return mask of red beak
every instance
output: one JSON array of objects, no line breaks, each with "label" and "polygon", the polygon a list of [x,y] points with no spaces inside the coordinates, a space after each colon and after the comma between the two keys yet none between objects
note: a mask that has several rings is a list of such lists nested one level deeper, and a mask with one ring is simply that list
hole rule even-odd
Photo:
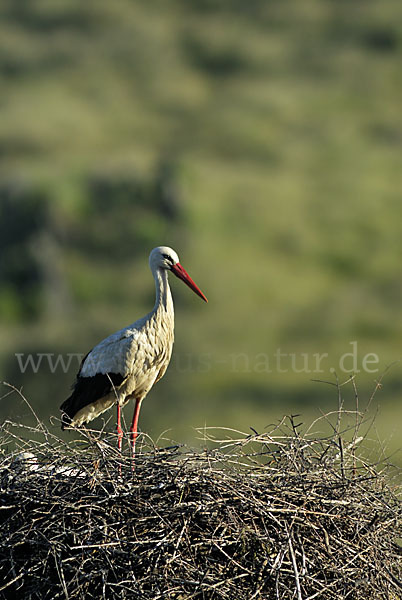
[{"label": "red beak", "polygon": [[208,300],[185,270],[180,263],[175,263],[177,264],[172,265],[171,270],[175,275],[183,281],[199,296],[206,302],[208,302]]}]

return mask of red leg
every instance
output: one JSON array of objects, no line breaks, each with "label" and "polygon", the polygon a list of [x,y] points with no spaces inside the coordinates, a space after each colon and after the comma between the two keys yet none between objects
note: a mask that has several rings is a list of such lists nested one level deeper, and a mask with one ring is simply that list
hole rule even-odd
[{"label": "red leg", "polygon": [[117,403],[117,428],[118,448],[118,449],[120,453],[122,449],[122,445],[123,431],[121,427],[121,407],[119,403]]},{"label": "red leg", "polygon": [[140,399],[136,399],[136,403],[135,405],[133,417],[130,429],[131,435],[132,456],[134,459],[135,453],[135,447],[136,439],[138,435],[138,427],[137,429],[140,409],[142,400]]}]

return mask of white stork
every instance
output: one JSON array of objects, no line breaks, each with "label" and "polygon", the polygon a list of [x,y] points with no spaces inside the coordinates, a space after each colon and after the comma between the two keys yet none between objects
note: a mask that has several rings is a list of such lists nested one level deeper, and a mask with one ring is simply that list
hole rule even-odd
[{"label": "white stork", "polygon": [[118,447],[121,452],[123,432],[121,426],[121,408],[131,399],[135,400],[134,413],[130,429],[132,452],[134,458],[138,419],[142,401],[155,383],[164,375],[170,361],[174,337],[174,310],[172,297],[168,281],[169,270],[182,280],[207,303],[207,299],[179,262],[178,254],[169,247],[161,246],[151,250],[149,262],[156,286],[156,300],[153,310],[141,319],[111,335],[99,343],[86,355],[81,364],[72,393],[68,399],[64,401],[60,408],[62,412],[62,429],[87,423],[117,403],[117,425]]}]

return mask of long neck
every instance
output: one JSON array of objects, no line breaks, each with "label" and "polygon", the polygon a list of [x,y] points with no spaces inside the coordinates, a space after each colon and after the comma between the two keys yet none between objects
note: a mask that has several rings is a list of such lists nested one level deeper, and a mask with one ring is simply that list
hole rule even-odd
[{"label": "long neck", "polygon": [[157,268],[153,273],[155,281],[156,291],[156,297],[153,312],[166,311],[169,315],[173,316],[174,312],[173,305],[173,301],[168,281],[168,274],[166,269]]}]

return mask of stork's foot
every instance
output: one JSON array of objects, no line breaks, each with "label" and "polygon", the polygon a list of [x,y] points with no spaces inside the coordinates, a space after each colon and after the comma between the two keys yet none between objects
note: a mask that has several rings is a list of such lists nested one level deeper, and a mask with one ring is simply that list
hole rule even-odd
[{"label": "stork's foot", "polygon": [[130,435],[131,455],[131,470],[134,471],[135,469],[135,454],[136,440],[138,436],[138,431],[136,431],[130,430]]},{"label": "stork's foot", "polygon": [[132,422],[130,428],[130,437],[132,457],[132,472],[134,469],[135,449],[136,441],[138,434],[138,419],[141,406],[142,399],[137,397],[134,412]]},{"label": "stork's foot", "polygon": [[[119,403],[117,403],[117,434],[118,450],[121,455],[122,447],[123,431],[121,427],[121,407]],[[122,472],[122,467],[120,462],[119,467],[119,475],[121,478]]]},{"label": "stork's foot", "polygon": [[117,434],[118,450],[121,454],[122,448],[123,431],[121,428],[117,428]]}]

